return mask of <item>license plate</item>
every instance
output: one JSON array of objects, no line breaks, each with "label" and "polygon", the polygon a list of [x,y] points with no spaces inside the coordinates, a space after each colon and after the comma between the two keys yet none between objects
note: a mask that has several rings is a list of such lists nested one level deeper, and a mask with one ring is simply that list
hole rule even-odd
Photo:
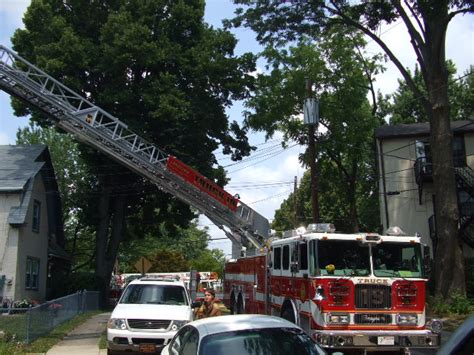
[{"label": "license plate", "polygon": [[139,345],[139,352],[148,353],[155,353],[156,351],[156,349],[155,344],[151,344],[145,343]]},{"label": "license plate", "polygon": [[394,336],[378,336],[377,339],[377,344],[380,345],[394,345],[395,341],[394,340]]}]

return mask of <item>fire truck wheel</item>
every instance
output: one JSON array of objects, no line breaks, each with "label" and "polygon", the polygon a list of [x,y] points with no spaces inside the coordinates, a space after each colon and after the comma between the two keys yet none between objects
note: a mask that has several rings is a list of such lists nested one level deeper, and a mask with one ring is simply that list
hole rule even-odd
[{"label": "fire truck wheel", "polygon": [[244,304],[243,297],[241,293],[240,292],[237,299],[236,312],[238,314],[244,314]]},{"label": "fire truck wheel", "polygon": [[293,323],[295,323],[295,318],[294,313],[291,307],[286,307],[283,311],[281,317]]},{"label": "fire truck wheel", "polygon": [[232,292],[230,298],[230,313],[231,315],[235,314],[235,310],[236,306],[235,301],[235,296],[234,292]]}]

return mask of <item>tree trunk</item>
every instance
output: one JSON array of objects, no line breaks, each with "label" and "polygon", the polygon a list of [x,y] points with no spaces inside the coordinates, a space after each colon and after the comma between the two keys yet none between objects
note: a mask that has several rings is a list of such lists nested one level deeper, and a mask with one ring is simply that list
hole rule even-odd
[{"label": "tree trunk", "polygon": [[112,229],[110,238],[108,243],[106,255],[106,265],[104,279],[104,288],[107,295],[109,294],[110,288],[110,280],[117,256],[120,244],[123,239],[125,231],[125,224],[126,196],[122,194],[114,199],[114,213],[112,221]]},{"label": "tree trunk", "polygon": [[447,299],[456,291],[464,295],[466,291],[464,261],[461,241],[459,237],[459,216],[452,145],[453,137],[450,123],[450,110],[448,98],[448,73],[445,61],[445,30],[440,24],[447,23],[443,17],[445,13],[441,10],[438,14],[442,18],[432,18],[426,25],[426,37],[431,39],[427,42],[425,62],[426,67],[425,82],[428,89],[429,105],[427,109],[430,119],[431,131],[430,140],[432,149],[434,189],[436,198],[436,211],[435,211],[438,241],[435,259],[435,295]]},{"label": "tree trunk", "polygon": [[442,84],[431,90],[433,97],[433,107],[431,121],[431,143],[433,154],[433,169],[434,187],[436,199],[436,211],[435,211],[438,241],[435,259],[435,295],[447,299],[455,290],[465,295],[465,273],[461,242],[458,229],[459,217],[456,185],[452,151],[452,144],[453,138],[450,125],[449,114],[449,108],[447,98],[447,91]]},{"label": "tree trunk", "polygon": [[96,233],[96,263],[95,273],[97,285],[100,292],[100,305],[103,309],[107,304],[107,285],[106,287],[107,271],[106,254],[110,220],[110,215],[109,211],[110,207],[110,194],[111,188],[108,179],[104,178],[99,178],[99,182],[101,186],[101,193],[98,206],[98,223]]}]

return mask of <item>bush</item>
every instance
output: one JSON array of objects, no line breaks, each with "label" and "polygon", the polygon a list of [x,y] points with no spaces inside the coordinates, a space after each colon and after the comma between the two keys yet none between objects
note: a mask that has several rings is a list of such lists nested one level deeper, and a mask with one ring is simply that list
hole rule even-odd
[{"label": "bush", "polygon": [[463,315],[471,313],[471,303],[468,297],[464,296],[455,291],[449,300],[441,298],[428,297],[427,302],[428,313],[439,317],[457,315]]},{"label": "bush", "polygon": [[470,307],[470,303],[468,298],[456,292],[452,296],[450,301],[449,302],[449,308],[450,312],[461,315],[463,314],[467,314],[469,311]]}]

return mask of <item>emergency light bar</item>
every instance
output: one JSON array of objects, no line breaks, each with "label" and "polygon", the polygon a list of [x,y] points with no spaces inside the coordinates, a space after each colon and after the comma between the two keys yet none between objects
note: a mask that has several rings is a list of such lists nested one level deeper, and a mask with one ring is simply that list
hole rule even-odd
[{"label": "emergency light bar", "polygon": [[334,233],[336,230],[334,224],[330,223],[319,223],[317,224],[309,224],[307,228],[307,232],[326,233]]},{"label": "emergency light bar", "polygon": [[406,236],[406,234],[400,227],[396,226],[391,226],[393,227],[389,227],[386,231],[385,234],[391,236]]}]

